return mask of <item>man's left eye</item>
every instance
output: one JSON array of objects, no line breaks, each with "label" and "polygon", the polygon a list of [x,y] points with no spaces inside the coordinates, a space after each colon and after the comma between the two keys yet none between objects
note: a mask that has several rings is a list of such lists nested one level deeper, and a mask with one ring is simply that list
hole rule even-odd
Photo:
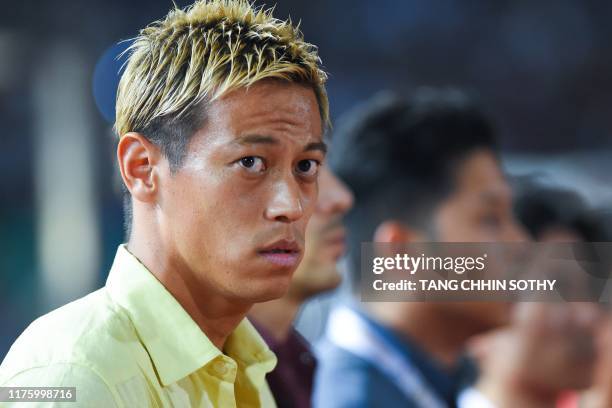
[{"label": "man's left eye", "polygon": [[316,160],[310,159],[306,159],[308,160],[302,160],[298,162],[297,167],[298,172],[304,175],[309,176],[314,176],[318,173],[318,169],[320,165],[320,162]]}]

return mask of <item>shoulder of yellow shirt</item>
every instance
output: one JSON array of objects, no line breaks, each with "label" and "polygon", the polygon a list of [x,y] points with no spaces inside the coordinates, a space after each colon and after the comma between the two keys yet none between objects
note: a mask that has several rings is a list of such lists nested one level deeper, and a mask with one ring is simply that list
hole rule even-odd
[{"label": "shoulder of yellow shirt", "polygon": [[[19,337],[12,346],[0,367],[0,384],[10,383],[11,379],[29,370],[68,364],[86,369],[101,379],[110,378],[120,381],[116,363],[121,360],[123,366],[132,359],[136,364],[137,352],[146,352],[136,345],[137,335],[126,314],[116,304],[111,301],[105,288],[100,289],[50,312],[33,321]],[[57,386],[57,384],[31,384],[31,386]],[[56,377],[47,381],[59,381]],[[112,359],[109,353],[112,349]]]}]

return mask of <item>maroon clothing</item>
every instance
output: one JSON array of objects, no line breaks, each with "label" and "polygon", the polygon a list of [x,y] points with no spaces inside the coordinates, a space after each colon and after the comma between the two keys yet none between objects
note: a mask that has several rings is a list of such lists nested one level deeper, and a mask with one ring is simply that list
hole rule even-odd
[{"label": "maroon clothing", "polygon": [[310,349],[308,342],[292,327],[285,341],[279,342],[264,328],[250,317],[250,320],[264,339],[272,351],[276,354],[278,361],[276,368],[266,376],[269,386],[279,408],[309,408],[311,404],[311,398],[316,360]]}]

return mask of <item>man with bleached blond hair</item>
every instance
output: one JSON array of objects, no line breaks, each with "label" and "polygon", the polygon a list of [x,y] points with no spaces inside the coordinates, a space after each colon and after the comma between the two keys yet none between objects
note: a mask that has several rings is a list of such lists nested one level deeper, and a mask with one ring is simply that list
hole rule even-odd
[{"label": "man with bleached blond hair", "polygon": [[282,297],[304,252],[304,232],[317,200],[318,171],[327,151],[321,138],[328,123],[328,105],[324,84],[326,79],[314,46],[305,42],[297,27],[241,0],[198,1],[187,9],[173,9],[166,17],[144,28],[130,46],[128,63],[120,81],[116,104],[117,158],[126,193],[127,243],[119,247],[105,287],[35,320],[17,340],[0,367],[0,385],[16,387],[75,387],[73,395],[80,406],[117,406],[244,407],[275,406],[264,376],[275,367],[277,360],[245,316],[253,304]]}]

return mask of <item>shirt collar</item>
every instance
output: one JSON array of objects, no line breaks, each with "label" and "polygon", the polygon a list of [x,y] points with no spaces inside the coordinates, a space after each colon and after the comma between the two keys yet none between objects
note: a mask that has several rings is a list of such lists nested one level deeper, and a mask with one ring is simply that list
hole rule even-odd
[{"label": "shirt collar", "polygon": [[466,365],[470,362],[464,358],[460,358],[455,369],[447,369],[445,368],[411,339],[404,335],[400,335],[389,328],[377,322],[360,308],[351,304],[351,308],[355,311],[372,330],[382,337],[398,356],[402,356],[412,363],[421,373],[427,382],[435,391],[440,396],[449,401],[454,401],[455,395],[461,385],[466,381],[464,377],[471,373]]},{"label": "shirt collar", "polygon": [[264,340],[247,318],[245,318],[230,335],[226,341],[225,346],[225,350],[226,354],[238,362],[239,366],[245,367],[245,372],[250,381],[258,388],[263,387],[266,373],[271,372],[275,367],[277,363],[277,359]]},{"label": "shirt collar", "polygon": [[[125,245],[120,245],[106,282],[106,287],[112,299],[126,311],[140,338],[151,357],[163,385],[166,386],[187,376],[223,354],[209,339],[178,302],[145,266],[133,255],[128,251]],[[227,355],[241,362],[244,367],[255,366],[270,372],[276,363],[274,355],[250,323],[245,318],[230,335],[226,343]],[[266,380],[253,378],[255,383]]]}]

